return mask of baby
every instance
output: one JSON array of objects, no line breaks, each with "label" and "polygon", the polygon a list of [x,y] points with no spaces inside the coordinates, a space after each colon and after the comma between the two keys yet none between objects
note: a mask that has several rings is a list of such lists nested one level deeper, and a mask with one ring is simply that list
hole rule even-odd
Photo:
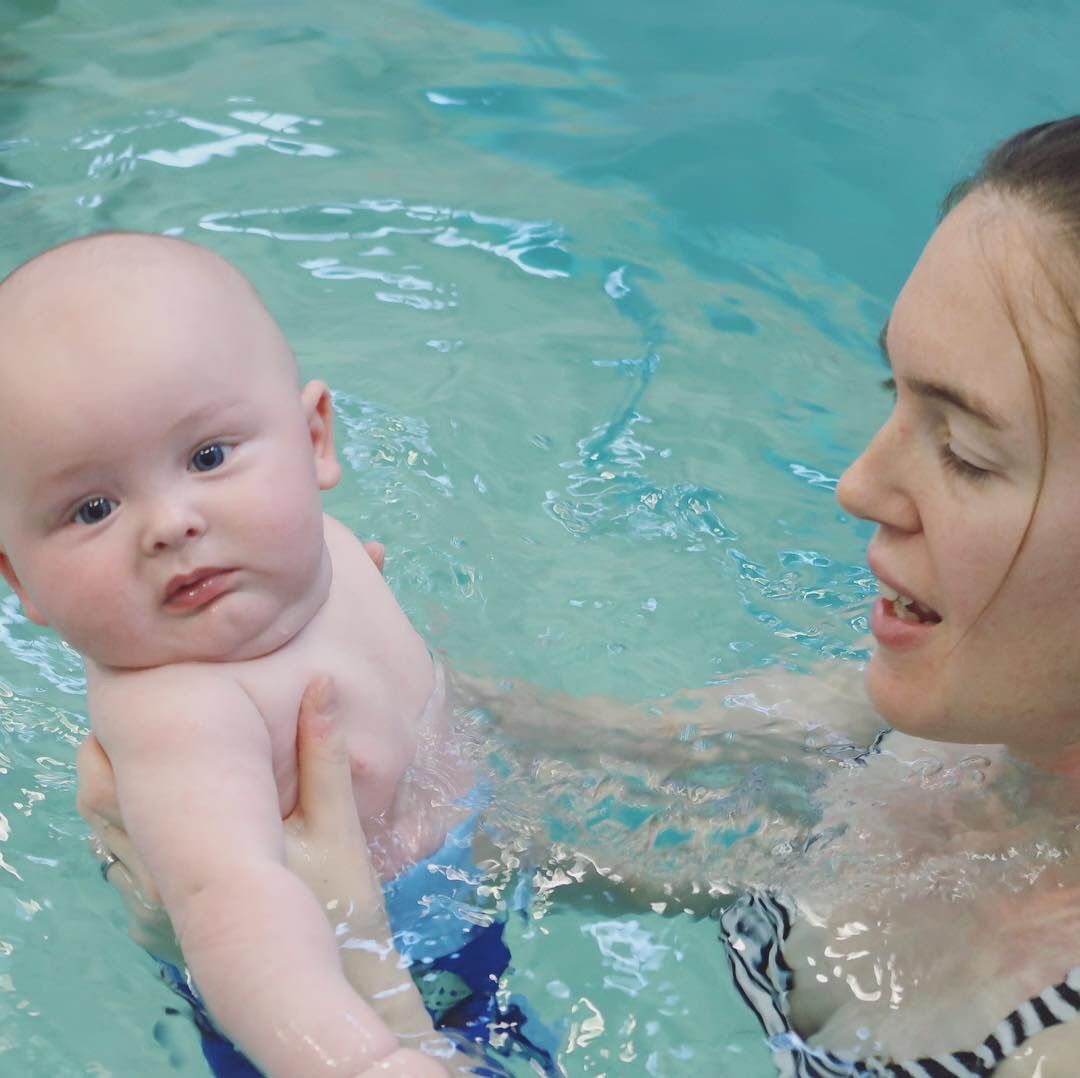
[{"label": "baby", "polygon": [[[385,877],[437,848],[461,811],[454,806],[472,780],[450,747],[442,674],[357,538],[321,511],[319,493],[338,482],[329,389],[318,380],[301,385],[293,356],[280,330],[242,274],[215,254],[185,241],[135,233],[106,233],[66,243],[32,259],[0,283],[0,569],[32,621],[50,625],[84,657],[91,725],[113,766],[123,819],[160,892],[195,982],[217,1024],[269,1074],[445,1073],[432,1059],[404,1049],[342,976],[331,928],[316,897],[284,865],[282,819],[297,801],[296,722],[303,689],[318,675],[332,676],[344,728],[358,810]],[[440,775],[438,797],[418,774]]]}]

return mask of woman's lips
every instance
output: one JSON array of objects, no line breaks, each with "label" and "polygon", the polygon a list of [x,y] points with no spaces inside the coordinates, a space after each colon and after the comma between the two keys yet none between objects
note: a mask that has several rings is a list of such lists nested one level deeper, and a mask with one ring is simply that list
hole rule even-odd
[{"label": "woman's lips", "polygon": [[914,648],[926,642],[943,619],[937,611],[904,591],[897,580],[891,577],[873,540],[867,553],[868,565],[877,581],[880,594],[872,606],[870,622],[871,631],[879,644],[885,647],[900,649]]},{"label": "woman's lips", "polygon": [[231,582],[232,570],[212,568],[198,571],[173,578],[167,587],[164,605],[167,610],[185,613],[199,609],[214,601],[228,590]]},{"label": "woman's lips", "polygon": [[922,620],[917,616],[897,614],[895,601],[882,595],[874,603],[871,611],[870,628],[877,642],[883,646],[896,649],[904,649],[913,648],[925,643],[942,619],[937,614],[932,615],[937,620]]}]

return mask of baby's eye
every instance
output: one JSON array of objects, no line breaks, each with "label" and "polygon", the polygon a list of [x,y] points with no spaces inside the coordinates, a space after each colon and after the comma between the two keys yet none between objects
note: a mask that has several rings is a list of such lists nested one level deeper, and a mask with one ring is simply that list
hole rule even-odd
[{"label": "baby's eye", "polygon": [[99,523],[110,515],[114,507],[114,503],[108,498],[96,496],[82,503],[75,511],[74,518],[77,522],[89,525]]},{"label": "baby's eye", "polygon": [[227,448],[220,443],[215,442],[202,446],[192,455],[191,464],[196,471],[209,471],[220,467],[226,458]]}]

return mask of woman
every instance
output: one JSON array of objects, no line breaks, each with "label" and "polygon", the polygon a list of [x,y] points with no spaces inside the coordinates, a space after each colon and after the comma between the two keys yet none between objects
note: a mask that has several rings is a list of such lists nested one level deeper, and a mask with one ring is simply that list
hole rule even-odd
[{"label": "woman", "polygon": [[[619,731],[602,747],[631,756],[645,752],[675,767],[730,751],[732,729],[748,731],[740,751],[784,755],[776,746],[796,747],[824,781],[798,863],[742,896],[721,915],[721,933],[736,981],[763,1024],[781,1074],[1075,1076],[1080,1047],[1080,875],[1074,856],[1080,819],[1080,499],[1073,488],[1080,461],[1080,118],[1074,117],[1024,131],[993,150],[977,173],[949,197],[944,215],[896,302],[882,339],[896,398],[894,411],[838,486],[843,508],[878,525],[867,559],[882,588],[870,620],[876,646],[866,674],[870,700],[888,731],[845,684],[748,677],[738,688],[752,708],[737,708],[719,693],[696,693],[695,739],[664,736],[685,725],[687,711],[673,708],[631,742],[626,735],[638,712],[595,701],[538,701],[526,691],[495,693],[472,687],[512,738],[536,719],[544,742],[564,749],[575,732],[595,752],[603,729]],[[118,823],[98,759],[87,788],[91,823]],[[762,707],[770,712],[767,736],[754,740]],[[821,730],[825,714],[840,734]],[[341,841],[334,859],[352,856]]]}]

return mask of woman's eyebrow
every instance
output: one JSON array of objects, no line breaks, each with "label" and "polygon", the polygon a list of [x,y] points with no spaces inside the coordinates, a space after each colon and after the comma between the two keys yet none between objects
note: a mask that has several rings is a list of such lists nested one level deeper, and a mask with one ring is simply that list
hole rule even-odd
[{"label": "woman's eyebrow", "polygon": [[886,319],[881,328],[878,335],[878,346],[880,354],[886,365],[891,369],[892,365],[887,346],[887,337],[889,326],[889,320]]},{"label": "woman's eyebrow", "polygon": [[[947,404],[963,412],[994,430],[1004,430],[1007,426],[1006,420],[981,400],[947,383],[915,377],[907,377],[901,380],[913,394],[923,399]],[[887,366],[892,370],[892,363],[886,340],[890,321],[886,320],[878,336],[879,351]]]}]

